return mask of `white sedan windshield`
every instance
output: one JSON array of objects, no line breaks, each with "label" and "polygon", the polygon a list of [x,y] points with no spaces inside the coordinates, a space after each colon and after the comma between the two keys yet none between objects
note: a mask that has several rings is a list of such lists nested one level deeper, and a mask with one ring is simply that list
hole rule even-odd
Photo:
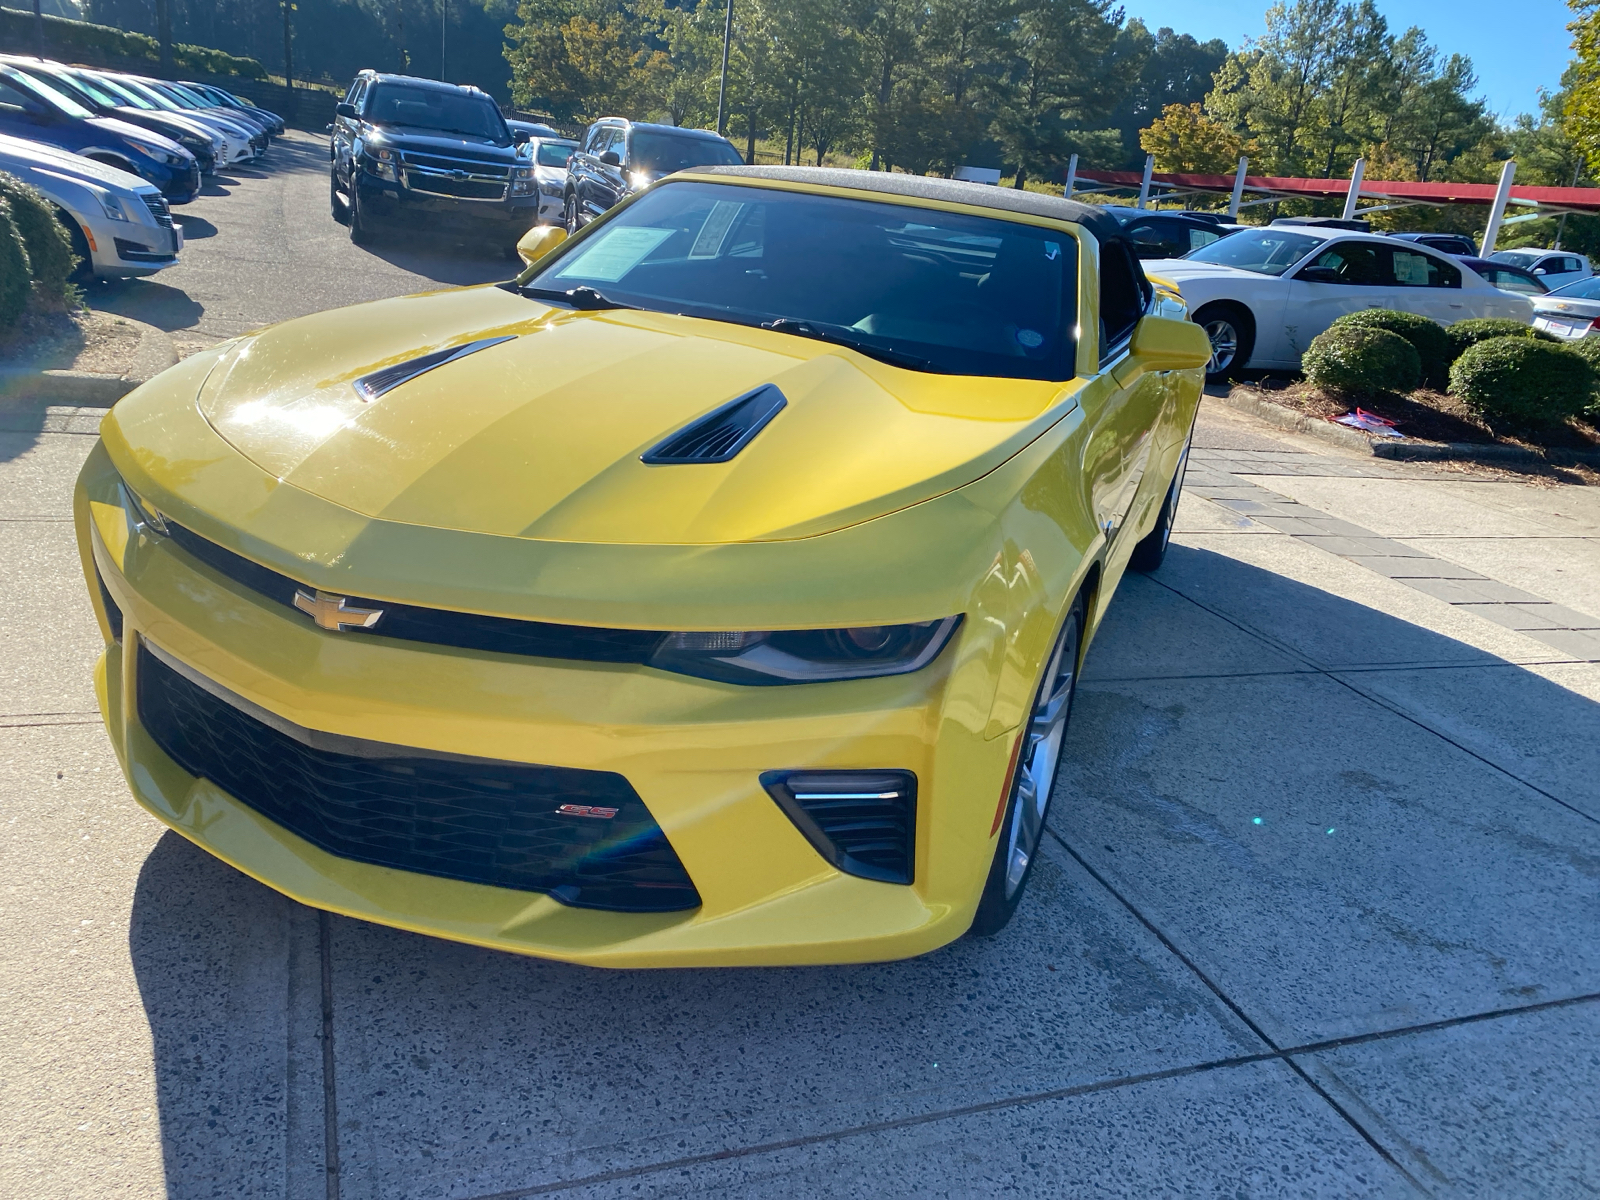
[{"label": "white sedan windshield", "polygon": [[1273,228],[1241,231],[1194,250],[1184,256],[1186,260],[1212,263],[1272,276],[1279,276],[1321,244],[1323,239]]}]

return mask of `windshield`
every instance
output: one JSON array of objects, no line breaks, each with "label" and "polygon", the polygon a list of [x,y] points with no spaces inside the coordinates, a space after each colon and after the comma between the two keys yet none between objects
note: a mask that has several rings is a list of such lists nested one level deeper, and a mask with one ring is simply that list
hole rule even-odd
[{"label": "windshield", "polygon": [[1593,299],[1600,298],[1600,277],[1589,277],[1552,290],[1548,294],[1553,297],[1566,297],[1578,299]]},{"label": "windshield", "polygon": [[561,292],[589,286],[618,304],[753,325],[784,321],[804,324],[803,333],[925,362],[924,369],[966,375],[1065,380],[1074,376],[1078,244],[1065,231],[904,205],[737,185],[683,181],[654,188],[557,254],[530,286]]},{"label": "windshield", "polygon": [[1212,263],[1272,276],[1279,276],[1321,244],[1324,239],[1270,228],[1261,230],[1243,230],[1196,249],[1183,256],[1188,260]]},{"label": "windshield", "polygon": [[470,136],[504,145],[511,143],[510,135],[496,107],[488,100],[471,94],[383,82],[374,89],[367,103],[364,118],[371,123],[401,126]]},{"label": "windshield", "polygon": [[174,94],[181,99],[185,99],[200,107],[214,107],[214,102],[207,97],[202,96],[193,90],[177,84],[169,84],[166,89],[170,94]]},{"label": "windshield", "polygon": [[1491,260],[1498,261],[1525,268],[1530,267],[1542,256],[1543,251],[1501,251],[1490,255]]},{"label": "windshield", "polygon": [[62,113],[75,119],[82,119],[94,116],[92,111],[54,88],[20,72],[8,72],[7,76],[20,88]]},{"label": "windshield", "polygon": [[149,103],[148,107],[152,106],[158,110],[169,111],[182,111],[181,107],[173,101],[138,81],[130,79],[117,80],[121,88],[131,94],[144,97]]},{"label": "windshield", "polygon": [[633,134],[628,165],[631,169],[659,174],[667,174],[692,167],[711,165],[743,165],[743,158],[733,146],[722,139],[701,138],[637,130]]},{"label": "windshield", "polygon": [[570,158],[576,147],[570,144],[542,142],[538,144],[535,159],[537,165],[552,167],[566,167]]},{"label": "windshield", "polygon": [[183,95],[180,90],[167,85],[152,82],[140,81],[142,87],[148,92],[152,92],[167,100],[180,109],[195,109],[203,107]]},{"label": "windshield", "polygon": [[148,98],[115,80],[97,76],[93,81],[96,87],[109,93],[113,98],[109,102],[115,105],[129,106],[148,111],[156,110],[157,106]]}]

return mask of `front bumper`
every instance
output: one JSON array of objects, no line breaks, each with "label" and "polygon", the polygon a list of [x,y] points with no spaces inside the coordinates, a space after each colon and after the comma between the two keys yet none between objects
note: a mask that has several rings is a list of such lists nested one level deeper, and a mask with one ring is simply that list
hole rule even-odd
[{"label": "front bumper", "polygon": [[[981,620],[920,673],[890,678],[770,688],[738,687],[635,667],[436,649],[325,632],[210,570],[166,539],[139,531],[119,501],[111,455],[100,445],[83,468],[75,508],[84,565],[108,638],[95,683],[106,725],[137,801],[166,824],[246,873],[304,903],[401,928],[516,952],[604,966],[675,966],[876,961],[927,952],[966,931],[992,854],[991,822],[1008,763],[1012,737],[984,729],[996,680]],[[307,729],[441,753],[621,774],[643,800],[697,888],[702,904],[692,911],[639,913],[569,907],[550,895],[371,865],[319,849],[206,780],[192,777],[158,747],[137,711],[138,648],[143,640],[254,706]],[[918,779],[915,873],[909,887],[842,874],[823,859],[759,783],[762,772],[797,768],[910,770]],[[253,468],[235,458],[232,469],[243,486],[256,487]],[[121,619],[115,638],[97,574]]]},{"label": "front bumper", "polygon": [[357,181],[360,202],[372,216],[400,221],[426,217],[431,223],[436,220],[463,227],[496,227],[522,233],[537,223],[541,214],[540,195],[534,194],[491,200],[461,198],[423,192],[375,177],[362,170]]}]

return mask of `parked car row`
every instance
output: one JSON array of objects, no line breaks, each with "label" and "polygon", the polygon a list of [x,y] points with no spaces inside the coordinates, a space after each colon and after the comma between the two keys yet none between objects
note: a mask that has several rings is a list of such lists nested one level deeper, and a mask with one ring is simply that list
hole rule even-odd
[{"label": "parked car row", "polygon": [[190,202],[201,190],[203,178],[221,168],[258,159],[284,127],[282,118],[214,85],[167,81],[13,55],[0,55],[0,168],[27,180],[54,204],[78,251],[83,276],[124,277],[150,274],[175,264],[183,243],[181,226],[173,222],[170,207]]},{"label": "parked car row", "polygon": [[604,117],[591,124],[581,139],[568,138],[546,124],[506,119],[493,98],[478,88],[364,69],[352,83],[330,126],[330,206],[334,219],[349,227],[352,241],[366,242],[389,226],[445,226],[464,233],[487,234],[508,250],[532,225],[562,223],[572,233],[619,202],[663,176],[688,167],[742,164],[742,156],[727,140],[711,132]]}]

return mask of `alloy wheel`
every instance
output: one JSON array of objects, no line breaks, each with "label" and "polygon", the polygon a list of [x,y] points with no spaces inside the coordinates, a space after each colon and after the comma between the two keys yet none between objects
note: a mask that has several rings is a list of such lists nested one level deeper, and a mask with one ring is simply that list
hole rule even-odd
[{"label": "alloy wheel", "polygon": [[578,230],[577,207],[575,194],[569,192],[564,200],[563,222],[569,237],[575,235]]},{"label": "alloy wheel", "polygon": [[1049,663],[1039,695],[1023,735],[1027,740],[1019,760],[1015,799],[1006,835],[1004,894],[1008,901],[1020,890],[1043,834],[1050,798],[1056,780],[1075,685],[1081,632],[1081,606],[1073,607]]},{"label": "alloy wheel", "polygon": [[1230,320],[1218,318],[1206,323],[1203,327],[1210,341],[1212,353],[1206,368],[1207,375],[1215,374],[1226,370],[1232,366],[1237,356],[1240,338],[1237,329]]}]

